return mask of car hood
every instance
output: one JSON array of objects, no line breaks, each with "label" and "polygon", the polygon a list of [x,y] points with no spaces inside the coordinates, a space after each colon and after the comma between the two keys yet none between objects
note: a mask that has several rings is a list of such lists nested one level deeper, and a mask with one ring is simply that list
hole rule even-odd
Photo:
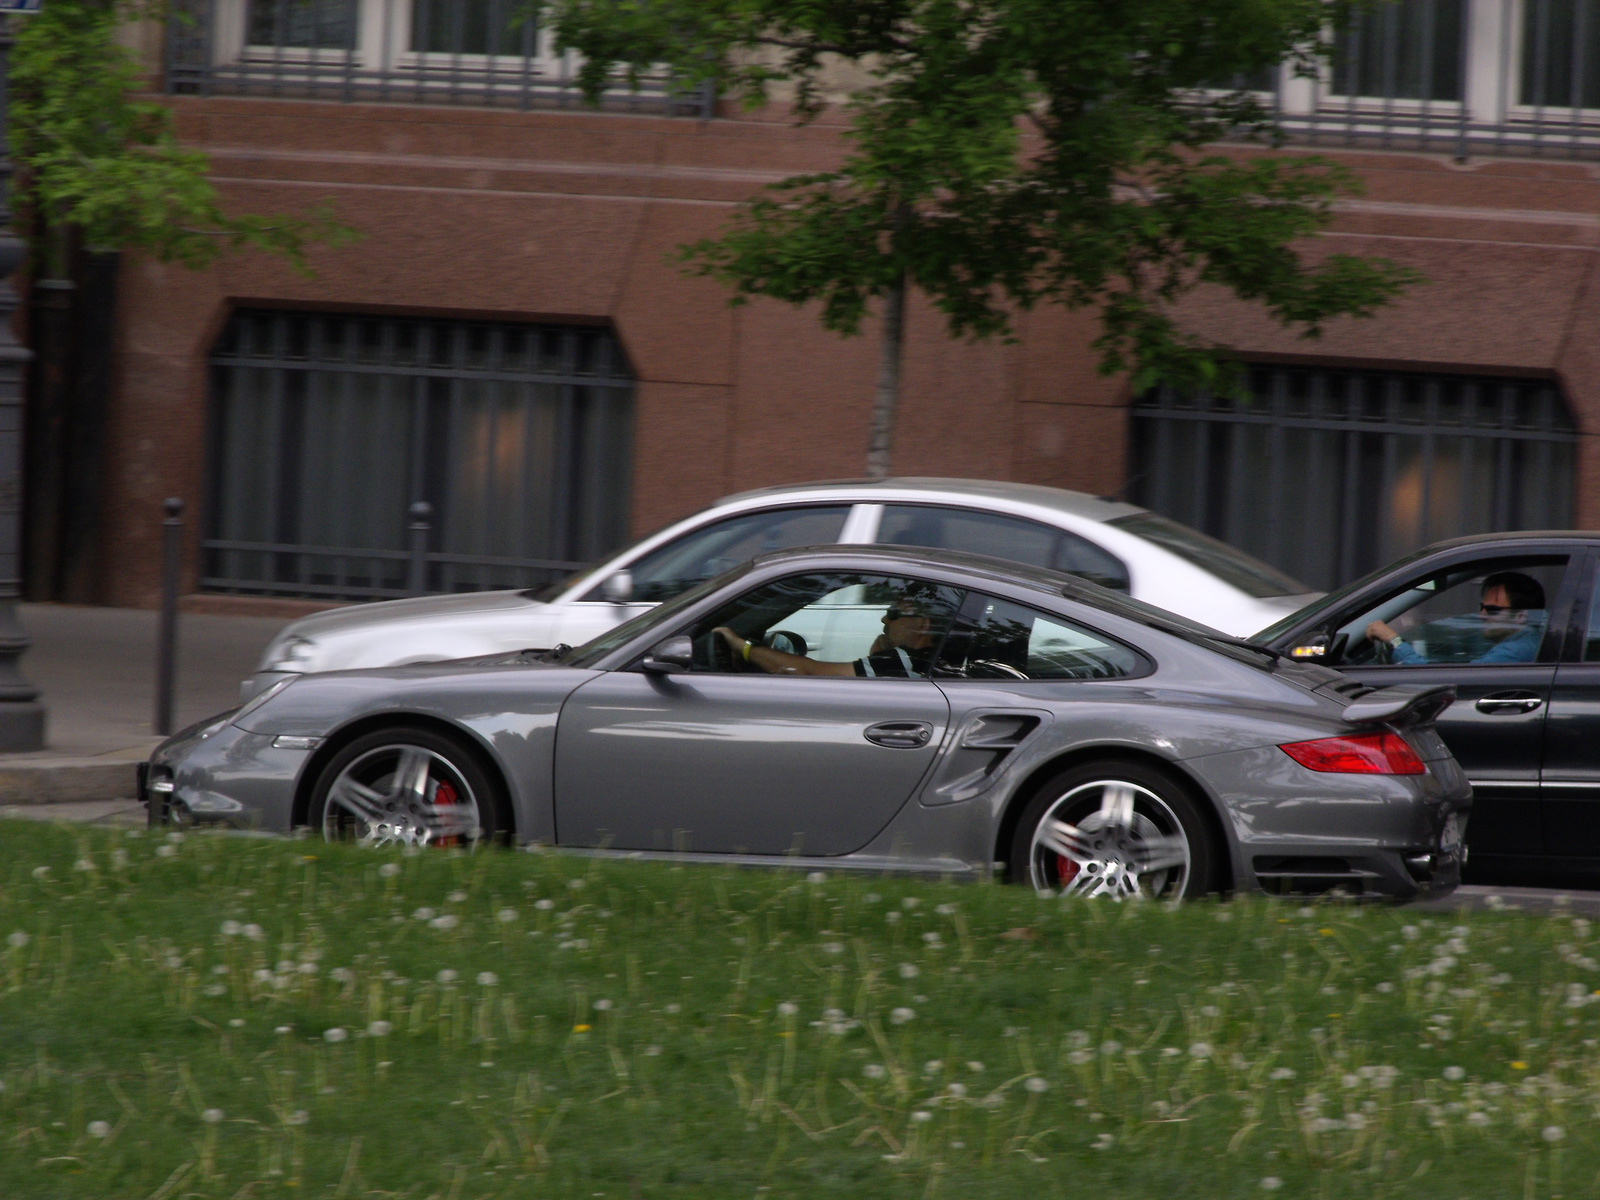
[{"label": "car hood", "polygon": [[[512,648],[522,636],[538,642],[540,616],[551,606],[520,591],[508,590],[420,597],[343,607],[301,618],[283,629],[264,652],[258,670],[279,669],[315,672],[457,658]],[[283,645],[297,639],[310,643],[293,666],[274,666]]]}]

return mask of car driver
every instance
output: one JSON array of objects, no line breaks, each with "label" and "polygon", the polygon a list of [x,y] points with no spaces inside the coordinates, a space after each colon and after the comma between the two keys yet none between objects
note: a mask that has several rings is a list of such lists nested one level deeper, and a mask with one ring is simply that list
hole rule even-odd
[{"label": "car driver", "polygon": [[[1543,618],[1546,601],[1542,585],[1535,579],[1521,572],[1505,571],[1488,575],[1481,584],[1479,614],[1483,634],[1493,644],[1486,652],[1471,661],[1480,664],[1503,663],[1530,663],[1535,661],[1544,630]],[[1382,642],[1390,646],[1393,663],[1416,665],[1426,664],[1429,660],[1383,620],[1375,620],[1366,627],[1366,635],[1375,643]]]},{"label": "car driver", "polygon": [[845,662],[818,661],[747,640],[726,625],[712,631],[724,639],[734,657],[770,673],[788,673],[817,676],[926,678],[938,640],[935,628],[935,608],[929,601],[906,591],[889,604],[882,617],[883,631],[874,641],[866,656]]}]

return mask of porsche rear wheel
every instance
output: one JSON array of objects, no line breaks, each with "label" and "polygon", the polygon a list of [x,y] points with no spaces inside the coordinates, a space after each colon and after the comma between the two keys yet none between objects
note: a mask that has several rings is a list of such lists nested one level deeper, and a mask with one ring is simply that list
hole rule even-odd
[{"label": "porsche rear wheel", "polygon": [[1013,836],[1009,860],[1010,878],[1039,890],[1101,898],[1192,899],[1208,892],[1220,850],[1192,797],[1160,772],[1141,764],[1111,760],[1081,764],[1049,780],[1026,807]]},{"label": "porsche rear wheel", "polygon": [[470,749],[445,734],[417,727],[398,727],[362,735],[341,749],[324,767],[312,795],[308,821],[328,840],[353,841],[367,846],[424,846],[472,848],[505,833],[498,804],[498,788]]}]

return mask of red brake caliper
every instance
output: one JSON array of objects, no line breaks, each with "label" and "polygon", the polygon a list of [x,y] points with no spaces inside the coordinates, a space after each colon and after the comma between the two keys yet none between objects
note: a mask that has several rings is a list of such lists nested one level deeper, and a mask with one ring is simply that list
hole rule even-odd
[{"label": "red brake caliper", "polygon": [[[459,803],[459,794],[450,782],[442,781],[437,784],[433,800],[434,805],[438,806],[455,805]],[[452,846],[457,844],[459,839],[454,835],[437,840],[437,846]]]},{"label": "red brake caliper", "polygon": [[1065,886],[1073,880],[1079,872],[1079,864],[1066,856],[1057,854],[1058,885]]}]

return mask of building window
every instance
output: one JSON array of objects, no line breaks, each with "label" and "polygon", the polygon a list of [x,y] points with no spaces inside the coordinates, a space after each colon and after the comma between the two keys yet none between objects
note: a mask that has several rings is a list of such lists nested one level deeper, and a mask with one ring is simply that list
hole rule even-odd
[{"label": "building window", "polygon": [[1162,387],[1137,398],[1132,416],[1132,495],[1141,504],[1235,545],[1319,589],[1336,586],[1426,543],[1460,535],[1512,529],[1566,527],[1573,521],[1575,428],[1559,389],[1550,381],[1257,365],[1249,369],[1242,397],[1190,396]]},{"label": "building window", "polygon": [[415,52],[478,55],[522,55],[526,44],[532,52],[534,27],[525,5],[518,0],[414,0],[411,22],[411,49]]},{"label": "building window", "polygon": [[558,579],[619,545],[627,535],[633,416],[633,377],[615,336],[602,328],[241,310],[234,315],[212,354],[209,496],[202,585],[209,590],[346,599],[393,597],[408,591],[410,505],[421,499],[433,508],[426,557],[426,589],[447,592],[537,586]]},{"label": "building window", "polygon": [[1600,108],[1600,7],[1587,0],[1524,0],[1521,39],[1520,104],[1537,107]]},{"label": "building window", "polygon": [[354,50],[357,44],[358,0],[249,0],[247,41],[250,45],[280,48]]},{"label": "building window", "polygon": [[1332,91],[1338,95],[1423,101],[1460,101],[1462,92],[1463,0],[1398,0],[1354,13],[1350,24],[1336,34]]}]

